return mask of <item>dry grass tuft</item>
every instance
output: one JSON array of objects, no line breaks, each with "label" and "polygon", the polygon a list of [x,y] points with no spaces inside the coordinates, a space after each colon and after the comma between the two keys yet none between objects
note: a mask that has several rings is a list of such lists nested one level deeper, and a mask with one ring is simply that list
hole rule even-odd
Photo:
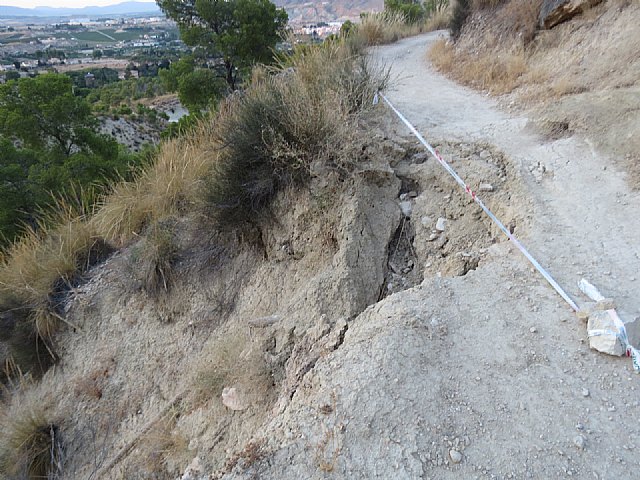
[{"label": "dry grass tuft", "polygon": [[429,58],[439,70],[450,75],[460,82],[497,95],[508,93],[512,91],[518,86],[521,76],[527,72],[526,56],[523,50],[517,50],[513,52],[505,52],[495,55],[475,55],[463,50],[458,51],[453,44],[443,39],[437,42],[429,52]]},{"label": "dry grass tuft", "polygon": [[90,221],[104,238],[118,246],[124,245],[133,237],[142,233],[144,227],[153,222],[184,211],[196,203],[203,178],[211,161],[209,144],[212,126],[203,120],[191,135],[172,140],[163,144],[154,163],[142,172],[132,182],[123,182],[113,185],[111,192],[101,203],[97,212]]},{"label": "dry grass tuft", "polygon": [[58,211],[44,218],[37,228],[28,228],[22,238],[10,247],[0,267],[0,297],[4,305],[14,303],[30,313],[28,317],[39,337],[49,339],[63,321],[61,310],[64,294],[75,282],[78,274],[100,259],[110,251],[91,224],[87,222],[85,214],[62,202]]},{"label": "dry grass tuft", "polygon": [[435,12],[425,21],[424,32],[439,30],[447,28],[449,24],[451,16],[451,12],[450,8],[445,10],[440,10]]},{"label": "dry grass tuft", "polygon": [[464,84],[498,95],[511,92],[521,84],[524,76],[528,81],[540,76],[529,71],[528,62],[532,53],[530,45],[536,33],[541,0],[511,0],[507,1],[474,1],[473,9],[496,8],[495,12],[490,13],[497,19],[492,23],[499,25],[499,30],[474,26],[475,30],[470,31],[454,44],[445,40],[438,41],[429,52],[429,58],[438,69]]},{"label": "dry grass tuft", "polygon": [[58,427],[51,420],[45,408],[34,402],[28,402],[25,406],[14,401],[14,407],[3,412],[0,421],[3,433],[0,439],[0,473],[12,478],[50,478],[61,470],[61,464],[62,450]]},{"label": "dry grass tuft", "polygon": [[156,222],[150,227],[142,241],[133,248],[131,258],[134,275],[144,291],[148,294],[154,296],[169,290],[172,279],[173,266],[177,256],[178,248],[174,234],[174,228],[170,219],[160,222]]},{"label": "dry grass tuft", "polygon": [[449,9],[435,11],[430,17],[423,21],[415,23],[407,22],[406,18],[399,12],[385,12],[368,14],[362,18],[361,23],[357,25],[356,36],[367,45],[379,45],[392,43],[401,39],[446,27],[449,23],[450,13]]}]

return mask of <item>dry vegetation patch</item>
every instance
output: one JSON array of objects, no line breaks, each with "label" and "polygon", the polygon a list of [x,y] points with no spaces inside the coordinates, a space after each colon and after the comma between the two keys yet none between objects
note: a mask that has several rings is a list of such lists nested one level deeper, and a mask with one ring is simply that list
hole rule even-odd
[{"label": "dry vegetation patch", "polygon": [[[490,8],[490,13],[479,14],[469,17],[464,16],[463,21],[467,20],[463,36],[456,42],[443,39],[437,42],[429,52],[429,57],[438,70],[450,75],[462,83],[497,95],[511,92],[521,84],[523,76],[529,72],[528,58],[530,54],[528,48],[535,35],[538,15],[541,0],[513,0],[509,2],[488,1],[482,2],[474,2],[474,8],[483,11]],[[499,25],[499,28],[490,28],[489,25]]]},{"label": "dry vegetation patch", "polygon": [[360,23],[357,27],[355,36],[362,42],[367,45],[381,45],[395,42],[401,39],[427,32],[445,28],[448,26],[452,10],[449,7],[433,11],[424,21],[414,22],[407,22],[407,20],[401,13],[385,11],[385,12],[369,14],[363,17]]},{"label": "dry vegetation patch", "polygon": [[0,439],[0,474],[5,475],[9,478],[55,478],[62,468],[63,454],[59,428],[52,416],[49,407],[39,399],[19,391],[16,395],[20,401],[0,407],[0,424],[2,432]]},{"label": "dry vegetation patch", "polygon": [[[292,196],[307,194],[320,210],[334,204],[335,198],[311,198],[309,180],[321,178],[322,185],[313,192],[339,196],[341,185],[357,168],[362,152],[353,140],[363,113],[368,109],[377,90],[386,86],[386,73],[368,63],[358,39],[331,41],[320,47],[298,49],[274,68],[256,70],[253,81],[245,90],[230,97],[212,117],[204,120],[192,134],[163,144],[156,157],[129,182],[115,183],[94,209],[69,207],[64,202],[36,229],[31,230],[0,258],[0,307],[2,324],[11,324],[11,329],[2,332],[2,361],[10,364],[23,358],[15,348],[5,349],[18,331],[24,332],[20,347],[28,351],[44,341],[37,354],[55,356],[56,333],[63,325],[82,331],[67,320],[71,299],[93,285],[88,270],[116,249],[125,249],[125,254],[115,258],[112,267],[122,268],[121,292],[104,298],[128,303],[133,298],[173,298],[187,293],[176,291],[178,259],[187,254],[181,248],[197,248],[210,263],[196,266],[201,269],[225,267],[214,252],[227,247],[213,243],[228,241],[236,250],[248,241],[245,251],[259,250],[262,241],[265,256],[277,247],[284,260],[299,258],[305,252],[283,250],[277,238],[261,237],[261,230],[280,191]],[[215,400],[215,413],[223,423],[230,417],[220,402],[221,388],[232,387],[258,406],[253,414],[276,399],[274,370],[282,371],[284,359],[269,361],[268,345],[256,344],[242,332],[235,332],[236,343],[224,339],[190,379],[192,410]],[[31,470],[46,476],[41,458],[55,426],[46,412],[20,410],[20,395],[14,395],[5,411],[12,413],[4,419],[8,439],[2,451],[7,463],[3,471],[27,476]],[[69,375],[65,385],[47,386],[69,392],[64,401],[81,404],[97,418],[109,406],[118,408],[114,430],[124,420],[136,422],[127,416],[138,397],[127,386],[128,398],[121,398],[113,382],[122,380],[119,368],[96,366],[83,375]],[[184,444],[179,426],[181,419],[178,415],[170,422],[156,425],[153,430],[145,431],[135,460],[150,476],[173,470],[169,463],[183,454]],[[177,239],[176,227],[185,217],[198,222],[197,232],[205,237],[197,241]],[[67,430],[80,436],[84,420],[78,412],[64,411],[80,422]],[[119,320],[132,336],[136,321],[126,314]],[[38,355],[30,365],[21,361],[14,371],[33,372]],[[95,313],[101,309],[99,301],[79,307]],[[94,327],[90,321],[81,324],[83,336]],[[133,283],[145,289],[147,296],[136,294]],[[335,238],[329,237],[326,244],[335,247]],[[132,305],[131,317],[141,313]],[[251,252],[244,261],[259,258]],[[235,292],[227,292],[231,306]],[[311,225],[309,231],[327,230]],[[105,442],[104,460],[110,458]],[[213,298],[212,302],[224,303],[226,299]],[[78,437],[69,441],[77,448]],[[235,271],[235,281],[243,281]],[[157,328],[173,329],[169,324]]]}]

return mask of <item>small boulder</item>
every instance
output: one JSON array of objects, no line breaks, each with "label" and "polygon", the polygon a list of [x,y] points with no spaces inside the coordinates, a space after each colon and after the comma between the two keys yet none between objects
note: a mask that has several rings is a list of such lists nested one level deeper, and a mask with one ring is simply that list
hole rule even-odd
[{"label": "small boulder", "polygon": [[462,454],[458,451],[452,448],[449,452],[450,460],[451,458],[452,463],[457,464],[459,464],[462,460]]},{"label": "small boulder", "polygon": [[399,205],[402,212],[405,217],[411,217],[412,211],[412,203],[409,201],[401,201]]},{"label": "small boulder", "polygon": [[594,6],[600,3],[603,0],[544,0],[539,15],[539,24],[541,28],[550,29],[557,25],[566,21]]},{"label": "small boulder", "polygon": [[247,404],[240,393],[236,388],[232,387],[224,387],[222,394],[222,403],[228,408],[235,411],[239,411],[244,410],[248,408]]}]

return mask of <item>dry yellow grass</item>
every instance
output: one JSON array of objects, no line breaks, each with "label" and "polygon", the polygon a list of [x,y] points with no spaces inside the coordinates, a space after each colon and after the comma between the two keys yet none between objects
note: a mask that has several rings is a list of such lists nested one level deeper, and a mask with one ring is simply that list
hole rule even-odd
[{"label": "dry yellow grass", "polygon": [[[474,0],[472,10],[479,11],[489,8],[496,8],[489,13],[477,12],[476,26],[455,43],[442,40],[436,43],[428,53],[429,58],[438,70],[449,75],[460,82],[496,95],[509,93],[522,84],[524,80],[539,83],[544,75],[530,71],[528,63],[531,55],[531,43],[535,36],[541,0]],[[487,15],[494,19],[490,24],[500,27],[489,28],[481,26],[486,23]]]},{"label": "dry yellow grass", "polygon": [[108,241],[118,246],[124,245],[134,237],[141,234],[144,227],[150,223],[176,213],[197,201],[200,186],[215,152],[211,142],[211,124],[203,121],[190,136],[169,141],[163,145],[153,165],[142,172],[132,181],[115,184],[110,193],[101,203],[96,213],[90,220],[96,231]]},{"label": "dry yellow grass", "polygon": [[23,237],[9,249],[0,266],[0,294],[4,301],[19,303],[21,308],[28,310],[36,332],[43,338],[50,338],[61,318],[58,308],[56,295],[68,287],[73,281],[75,276],[90,259],[93,251],[101,249],[103,245],[93,227],[87,222],[84,214],[61,203],[61,208],[55,216],[42,223],[37,230],[31,228],[27,229]]},{"label": "dry yellow grass", "polygon": [[424,31],[426,32],[444,29],[448,28],[449,23],[451,15],[451,11],[449,8],[445,10],[441,10],[434,13],[425,21]]},{"label": "dry yellow grass", "polygon": [[58,309],[59,295],[71,285],[77,275],[88,267],[92,256],[100,256],[105,240],[116,246],[122,246],[141,233],[144,227],[191,205],[196,201],[198,189],[206,172],[206,164],[211,161],[209,125],[203,123],[193,136],[165,143],[154,163],[131,182],[122,182],[113,186],[110,194],[97,204],[95,215],[61,201],[56,211],[46,216],[36,229],[28,228],[23,237],[6,251],[0,263],[0,302],[5,305],[15,305],[22,311],[26,311],[36,333],[43,339],[49,339],[64,320]]},{"label": "dry yellow grass", "polygon": [[11,406],[3,408],[0,414],[0,425],[2,432],[0,439],[0,476],[8,478],[49,478],[49,474],[56,474],[60,471],[61,447],[58,428],[51,419],[48,410],[39,399],[31,398],[21,398],[21,402],[14,401]]},{"label": "dry yellow grass", "polygon": [[429,53],[429,58],[439,70],[450,75],[460,82],[497,95],[512,92],[519,84],[520,79],[527,71],[526,55],[524,50],[518,49],[512,52],[506,52],[486,54],[474,54],[463,50],[457,51],[455,45],[446,40],[442,39],[435,43]]},{"label": "dry yellow grass", "polygon": [[360,37],[365,44],[370,45],[378,45],[392,43],[401,39],[420,34],[426,32],[444,28],[448,25],[451,10],[447,9],[436,12],[423,22],[413,23],[407,23],[403,15],[399,13],[393,13],[385,12],[366,15],[357,26],[356,35]]}]

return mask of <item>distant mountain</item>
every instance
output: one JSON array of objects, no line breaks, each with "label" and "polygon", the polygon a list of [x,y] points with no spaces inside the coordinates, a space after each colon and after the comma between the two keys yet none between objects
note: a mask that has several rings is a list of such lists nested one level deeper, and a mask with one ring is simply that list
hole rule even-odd
[{"label": "distant mountain", "polygon": [[[384,0],[336,0],[324,1],[292,0],[272,0],[277,6],[286,8],[291,23],[306,23],[337,20],[358,19],[361,12],[379,11],[383,9]],[[121,15],[143,13],[161,13],[156,3],[131,1],[103,7],[91,6],[80,8],[64,8],[44,7],[26,8],[7,6],[0,6],[0,18],[11,17],[53,17],[76,16],[100,16]]]},{"label": "distant mountain", "polygon": [[132,1],[101,7],[95,6],[91,6],[80,8],[65,8],[45,7],[25,8],[9,6],[0,6],[0,17],[11,17],[18,16],[23,17],[27,16],[46,17],[77,16],[94,16],[145,13],[160,13],[160,10],[156,3],[150,2],[138,2]]},{"label": "distant mountain", "polygon": [[301,23],[338,20],[353,20],[358,19],[361,12],[381,11],[384,7],[384,0],[342,0],[320,1],[298,0],[272,0],[277,6],[284,7],[289,15],[289,19],[291,23]]}]

